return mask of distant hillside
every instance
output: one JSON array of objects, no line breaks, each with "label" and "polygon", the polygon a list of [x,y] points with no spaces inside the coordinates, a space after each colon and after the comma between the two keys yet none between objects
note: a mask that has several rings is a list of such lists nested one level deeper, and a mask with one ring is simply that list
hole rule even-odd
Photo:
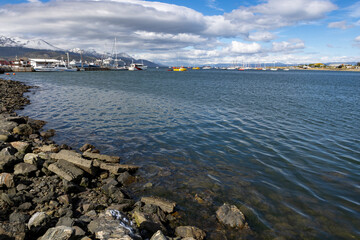
[{"label": "distant hillside", "polygon": [[[0,59],[10,60],[14,60],[16,57],[24,59],[35,58],[47,58],[58,59],[58,60],[67,58],[65,51],[44,50],[21,47],[0,47]],[[82,57],[84,61],[92,62],[99,58],[98,54],[89,52],[85,52]],[[142,60],[137,60],[127,55],[127,57],[124,57],[125,53],[120,57],[128,66],[132,62],[139,62]],[[78,61],[81,59],[81,55],[79,53],[69,52],[70,60],[74,59]],[[156,67],[161,65],[145,60],[143,60],[144,64],[150,67]]]}]

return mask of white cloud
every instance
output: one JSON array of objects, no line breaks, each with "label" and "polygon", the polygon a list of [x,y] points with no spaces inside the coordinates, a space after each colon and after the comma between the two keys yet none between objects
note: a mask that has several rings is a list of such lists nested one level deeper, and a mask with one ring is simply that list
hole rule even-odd
[{"label": "white cloud", "polygon": [[38,0],[28,0],[28,2],[33,3],[40,3],[40,1]]},{"label": "white cloud", "polygon": [[360,42],[360,35],[356,37],[355,40],[355,41]]},{"label": "white cloud", "polygon": [[236,41],[232,41],[229,47],[225,48],[226,53],[227,52],[241,54],[246,54],[257,53],[261,51],[261,45],[257,43],[254,42],[249,44]]},{"label": "white cloud", "polygon": [[347,21],[345,20],[342,21],[334,22],[329,23],[328,26],[330,28],[337,28],[342,29],[344,30],[352,27],[351,25],[347,25]]},{"label": "white cloud", "polygon": [[276,38],[277,37],[273,34],[269,32],[265,31],[260,31],[262,32],[254,32],[249,34],[248,39],[251,41],[262,41],[267,42],[272,40]]},{"label": "white cloud", "polygon": [[301,49],[305,48],[305,45],[303,41],[299,39],[293,39],[288,42],[287,41],[277,42],[273,42],[272,45],[272,51],[275,52],[282,52],[291,51],[299,49]]}]

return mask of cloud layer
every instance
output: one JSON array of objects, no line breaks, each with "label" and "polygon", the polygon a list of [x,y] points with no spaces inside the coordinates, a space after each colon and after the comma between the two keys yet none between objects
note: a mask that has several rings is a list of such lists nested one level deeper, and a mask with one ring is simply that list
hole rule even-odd
[{"label": "cloud layer", "polygon": [[[185,53],[189,61],[196,57],[203,61],[207,60],[232,58],[241,54],[249,56],[259,54],[263,57],[267,54],[283,52],[288,54],[294,51],[305,48],[304,42],[299,39],[277,42],[272,42],[269,46],[265,44],[275,40],[277,36],[272,31],[280,28],[322,19],[328,13],[338,8],[329,0],[294,0],[290,1],[272,0],[250,7],[241,7],[223,15],[206,16],[201,13],[189,8],[171,4],[138,0],[59,0],[42,3],[36,0],[32,0],[27,3],[21,4],[7,5],[0,10],[2,17],[7,23],[1,27],[4,35],[28,38],[42,38],[55,45],[65,49],[77,47],[86,48],[94,48],[99,51],[104,51],[110,49],[110,44],[116,35],[118,42],[118,49],[133,54],[141,54],[156,59],[170,60],[182,48],[180,52]],[[342,28],[347,23],[337,22],[328,26]],[[215,1],[209,0],[208,4],[215,8]],[[229,41],[222,41],[227,38],[237,40]]]}]

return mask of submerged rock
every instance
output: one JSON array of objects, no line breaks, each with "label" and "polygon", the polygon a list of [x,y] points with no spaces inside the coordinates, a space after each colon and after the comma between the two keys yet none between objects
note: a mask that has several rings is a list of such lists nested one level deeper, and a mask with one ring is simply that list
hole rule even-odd
[{"label": "submerged rock", "polygon": [[178,236],[184,238],[192,238],[197,240],[201,240],[205,238],[206,237],[206,233],[202,230],[196,227],[192,226],[180,226],[176,228],[175,231],[176,236]]},{"label": "submerged rock", "polygon": [[231,227],[237,227],[241,229],[245,226],[246,222],[245,221],[245,217],[241,211],[234,205],[231,205],[224,203],[224,205],[219,208],[216,212],[217,219],[222,223]]},{"label": "submerged rock", "polygon": [[176,203],[162,198],[154,197],[142,197],[140,201],[146,204],[149,204],[157,206],[161,208],[164,212],[171,213],[173,212],[176,205]]}]

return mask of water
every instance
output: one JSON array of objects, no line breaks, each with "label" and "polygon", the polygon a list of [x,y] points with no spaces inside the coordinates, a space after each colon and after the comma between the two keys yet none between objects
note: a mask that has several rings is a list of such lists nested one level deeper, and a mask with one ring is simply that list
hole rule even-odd
[{"label": "water", "polygon": [[[291,71],[287,72],[206,70],[182,72],[169,72],[163,69],[140,72],[21,73],[10,77],[40,87],[29,94],[32,104],[19,113],[47,121],[46,129],[54,128],[58,132],[54,140],[60,144],[65,143],[78,148],[88,142],[94,144],[103,153],[121,156],[123,162],[133,163],[141,166],[139,186],[151,181],[154,187],[148,193],[154,192],[176,200],[182,210],[190,212],[191,218],[186,220],[190,224],[199,225],[210,232],[209,237],[216,239],[220,231],[214,230],[218,224],[214,216],[216,209],[225,202],[237,205],[245,214],[253,233],[250,238],[272,238],[278,236],[288,239],[310,238],[325,239],[355,239],[360,237],[360,74],[345,72]],[[240,233],[228,230],[226,234],[229,239],[237,239]]]}]

